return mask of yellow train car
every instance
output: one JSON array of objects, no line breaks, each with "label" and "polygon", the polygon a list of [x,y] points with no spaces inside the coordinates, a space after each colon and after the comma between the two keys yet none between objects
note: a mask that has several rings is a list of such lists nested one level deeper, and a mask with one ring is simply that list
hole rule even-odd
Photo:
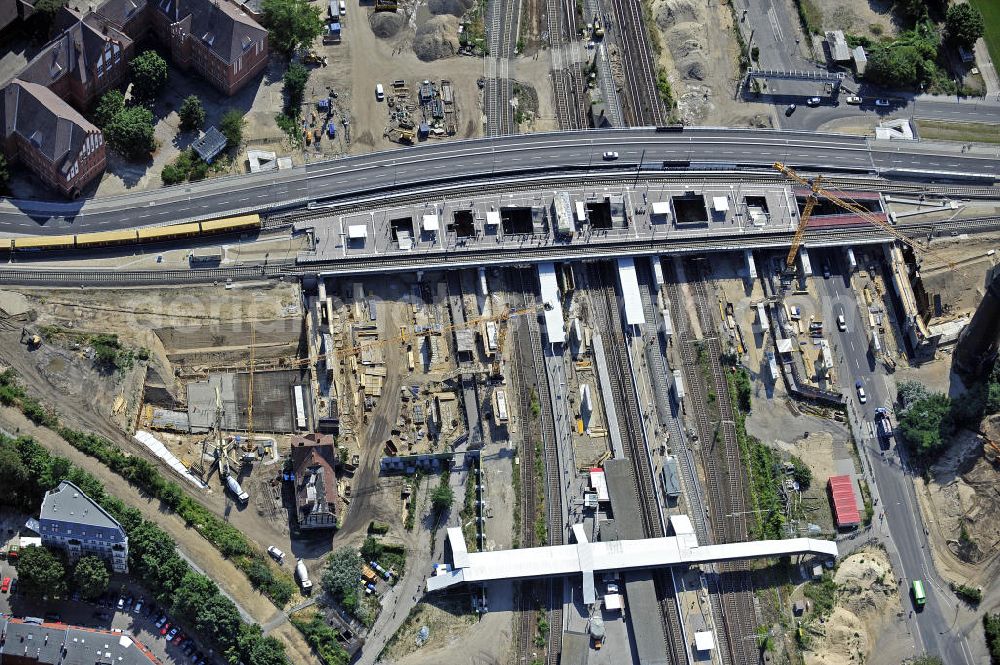
[{"label": "yellow train car", "polygon": [[137,230],[137,240],[140,242],[152,242],[163,241],[171,239],[199,235],[200,231],[200,225],[196,222],[159,227],[145,228]]},{"label": "yellow train car", "polygon": [[58,236],[37,236],[18,238],[14,238],[14,248],[18,250],[43,250],[72,249],[75,245],[75,236],[71,235],[60,235]]},{"label": "yellow train car", "polygon": [[123,230],[78,234],[76,237],[76,247],[94,247],[136,243],[138,238],[138,232],[134,229],[127,229]]},{"label": "yellow train car", "polygon": [[241,231],[258,230],[261,226],[260,218],[258,214],[245,215],[201,222],[201,231],[206,234],[213,233],[227,233]]},{"label": "yellow train car", "polygon": [[13,239],[9,238],[0,238],[0,252],[10,252],[13,248]]}]

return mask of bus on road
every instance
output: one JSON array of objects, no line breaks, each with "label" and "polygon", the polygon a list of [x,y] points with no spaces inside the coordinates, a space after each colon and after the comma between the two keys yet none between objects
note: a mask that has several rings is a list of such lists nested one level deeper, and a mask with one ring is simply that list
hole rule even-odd
[{"label": "bus on road", "polygon": [[920,580],[914,580],[912,584],[912,591],[915,603],[918,608],[922,608],[926,602],[926,597],[922,581]]}]

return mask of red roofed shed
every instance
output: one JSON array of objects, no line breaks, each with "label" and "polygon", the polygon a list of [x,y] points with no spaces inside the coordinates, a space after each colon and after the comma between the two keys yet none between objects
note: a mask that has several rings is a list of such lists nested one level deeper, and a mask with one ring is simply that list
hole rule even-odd
[{"label": "red roofed shed", "polygon": [[828,481],[828,488],[833,506],[835,520],[838,528],[857,526],[862,522],[854,492],[853,483],[850,475],[832,476]]}]

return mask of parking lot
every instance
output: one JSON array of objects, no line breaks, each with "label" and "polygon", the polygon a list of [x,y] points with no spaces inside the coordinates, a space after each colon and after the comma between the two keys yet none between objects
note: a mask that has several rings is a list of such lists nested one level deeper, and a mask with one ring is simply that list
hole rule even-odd
[{"label": "parking lot", "polygon": [[[72,625],[107,630],[118,630],[131,635],[144,644],[164,663],[179,664],[216,663],[209,650],[191,641],[183,626],[174,634],[175,643],[167,643],[162,627],[157,629],[154,622],[164,614],[150,595],[121,576],[112,576],[108,593],[97,602],[86,602],[73,595],[70,599],[49,600],[27,597],[16,587],[17,569],[4,558],[0,564],[0,581],[10,578],[15,592],[0,591],[0,613],[20,617],[42,617],[48,622],[59,622]],[[175,626],[173,617],[168,617],[167,636]],[[135,606],[141,602],[138,612]]]}]

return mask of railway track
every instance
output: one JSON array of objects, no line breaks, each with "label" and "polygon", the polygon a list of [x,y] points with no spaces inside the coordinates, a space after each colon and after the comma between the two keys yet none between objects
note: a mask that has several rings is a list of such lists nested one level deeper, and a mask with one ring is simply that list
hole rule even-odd
[{"label": "railway track", "polygon": [[[555,430],[540,330],[536,317],[520,317],[514,335],[515,361],[512,365],[513,385],[518,392],[521,422],[522,444],[520,469],[522,486],[522,505],[521,542],[524,547],[563,544],[565,528],[562,509],[558,445]],[[561,652],[562,622],[562,580],[520,582],[520,613],[517,628],[518,658],[528,663],[533,658],[538,607],[544,608],[550,628],[546,640],[545,665],[558,665]],[[516,297],[517,307],[531,307],[535,301],[535,291],[526,278],[531,269],[513,269],[508,272],[509,283],[517,285]],[[544,501],[546,525],[545,541],[541,540],[536,521],[539,499]],[[542,456],[544,488],[536,486],[536,468],[539,452]],[[528,421],[527,414],[533,414],[532,393],[537,401],[537,431],[534,420]],[[545,499],[538,494],[541,489]]]},{"label": "railway track", "polygon": [[515,56],[520,7],[520,0],[491,0],[487,10],[489,52],[486,57],[485,66],[484,106],[487,118],[486,124],[487,136],[504,136],[516,133],[517,125],[514,110],[510,103],[513,93],[513,81],[510,75],[510,60]]},{"label": "railway track", "polygon": [[[609,362],[609,374],[616,411],[619,415],[619,426],[631,465],[633,488],[640,510],[640,518],[646,538],[663,537],[665,532],[657,498],[657,489],[648,455],[648,448],[645,441],[643,420],[639,411],[632,370],[618,307],[619,299],[615,286],[615,275],[610,261],[599,264],[590,264],[588,276],[591,292],[596,294],[594,312],[596,325],[608,336],[609,343],[605,345]],[[672,570],[654,572],[654,579],[660,611],[660,619],[665,642],[664,648],[672,663],[687,664],[687,653],[677,601]]]},{"label": "railway track", "polygon": [[[722,347],[714,316],[714,304],[709,298],[703,276],[688,274],[688,282],[701,330],[701,339],[695,339],[687,312],[682,305],[682,299],[676,276],[669,284],[672,316],[678,337],[688,396],[686,400],[693,415],[701,441],[701,459],[709,495],[709,511],[714,542],[741,542],[749,537],[746,485],[743,463],[735,428],[735,420],[724,368],[721,363]],[[721,651],[725,665],[741,665],[756,663],[756,653],[747,637],[755,635],[757,622],[748,567],[744,564],[720,564],[713,594],[713,612],[722,629],[726,648]]]},{"label": "railway track", "polygon": [[642,14],[641,0],[611,0],[616,36],[621,49],[621,60],[624,76],[623,95],[625,100],[624,109],[626,123],[631,126],[658,126],[666,124],[666,116],[656,85],[656,68],[648,36]]},{"label": "railway track", "polygon": [[579,62],[565,63],[563,49],[572,42],[573,37],[576,33],[576,16],[575,3],[570,0],[546,0],[546,10],[548,37],[552,60],[553,89],[556,105],[556,113],[560,129],[579,129],[585,127],[585,117],[580,108],[582,72]]}]

